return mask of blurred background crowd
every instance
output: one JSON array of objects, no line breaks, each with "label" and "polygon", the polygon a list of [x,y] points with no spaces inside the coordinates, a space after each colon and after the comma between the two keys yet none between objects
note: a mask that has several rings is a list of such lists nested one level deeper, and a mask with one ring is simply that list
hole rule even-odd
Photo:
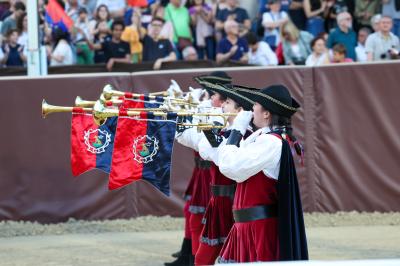
[{"label": "blurred background crowd", "polygon": [[[110,71],[115,63],[137,63],[149,61],[154,63],[153,68],[158,70],[163,62],[179,60],[195,60],[202,59],[213,60],[222,65],[228,61],[239,61],[245,64],[256,65],[299,65],[316,66],[334,63],[391,60],[399,58],[400,12],[400,0],[149,0],[39,0],[39,27],[40,43],[46,47],[49,66],[80,64],[85,65],[103,63]],[[18,0],[0,1],[0,30],[1,36],[0,67],[26,66],[28,52],[28,42],[26,1]],[[50,12],[54,11],[54,4],[59,7],[73,23],[65,27],[52,23]],[[51,11],[49,7],[51,1],[53,6]]]}]

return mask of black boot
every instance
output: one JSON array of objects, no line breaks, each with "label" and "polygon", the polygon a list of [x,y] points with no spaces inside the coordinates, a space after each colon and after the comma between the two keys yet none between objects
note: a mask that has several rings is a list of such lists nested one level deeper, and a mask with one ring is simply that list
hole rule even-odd
[{"label": "black boot", "polygon": [[171,257],[177,258],[181,256],[183,247],[184,247],[185,243],[186,240],[186,242],[189,241],[190,243],[190,247],[191,245],[191,239],[184,238],[181,246],[181,250],[178,251],[170,255],[173,256]]},{"label": "black boot", "polygon": [[170,255],[173,256],[171,257],[177,258],[181,255],[181,251],[180,250],[176,252]]},{"label": "black boot", "polygon": [[180,254],[175,261],[171,262],[164,263],[165,266],[187,266],[194,265],[194,256],[192,255],[191,240],[192,239],[188,239],[184,238],[181,249]]}]

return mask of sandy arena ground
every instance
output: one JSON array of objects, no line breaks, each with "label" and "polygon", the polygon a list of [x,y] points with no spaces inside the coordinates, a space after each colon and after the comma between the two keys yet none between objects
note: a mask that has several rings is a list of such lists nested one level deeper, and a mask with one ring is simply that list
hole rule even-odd
[{"label": "sandy arena ground", "polygon": [[[141,217],[136,219],[92,222],[79,221],[72,219],[66,223],[46,225],[35,223],[13,222],[0,222],[0,265],[102,265],[163,265],[163,262],[173,260],[170,254],[179,248],[183,234],[183,219],[167,217]],[[400,213],[361,213],[351,212],[332,214],[305,214],[310,255],[310,259],[319,260],[368,259],[400,258]]]}]

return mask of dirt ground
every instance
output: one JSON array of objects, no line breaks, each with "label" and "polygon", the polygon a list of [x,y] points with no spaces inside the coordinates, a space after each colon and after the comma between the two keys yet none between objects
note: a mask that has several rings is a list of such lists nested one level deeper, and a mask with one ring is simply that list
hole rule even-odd
[{"label": "dirt ground", "polygon": [[[87,222],[72,219],[65,223],[46,225],[36,223],[16,222],[0,222],[0,265],[123,265],[163,265],[163,262],[173,260],[170,254],[178,249],[183,235],[183,219],[167,217],[141,217],[137,219]],[[372,259],[393,258],[400,258],[400,213],[351,213],[321,214],[317,213],[305,215],[310,256],[314,260]]]}]

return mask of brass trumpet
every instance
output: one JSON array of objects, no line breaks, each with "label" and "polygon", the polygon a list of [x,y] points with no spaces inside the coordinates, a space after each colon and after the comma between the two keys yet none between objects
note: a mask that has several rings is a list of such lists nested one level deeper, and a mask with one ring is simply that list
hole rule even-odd
[{"label": "brass trumpet", "polygon": [[[196,124],[192,124],[178,123],[179,125],[186,126],[192,126],[202,130],[216,129],[220,129],[226,127],[227,123],[227,118],[230,116],[237,116],[233,113],[223,113],[219,114],[213,113],[196,113],[184,111],[180,112],[176,112],[177,116],[186,116],[191,117],[195,116],[202,117],[221,117],[225,123],[222,125],[215,125],[211,123],[203,122]],[[119,110],[117,109],[106,108],[100,101],[97,101],[93,107],[93,108],[84,107],[82,108],[84,112],[91,113],[96,123],[100,125],[104,123],[108,117],[112,117],[119,116]],[[54,113],[65,112],[72,112],[75,107],[69,107],[49,105],[43,98],[42,105],[42,117],[46,118],[48,114]],[[139,116],[143,112],[150,112],[156,116],[167,118],[169,112],[164,110],[156,109],[158,108],[150,109],[143,108],[139,109],[127,109],[127,115],[132,117]]]},{"label": "brass trumpet", "polygon": [[[125,92],[114,90],[112,86],[108,84],[104,86],[102,96],[104,97],[100,97],[101,100],[105,100],[106,101],[112,99],[113,96],[126,96],[127,93]],[[190,99],[186,100],[187,99],[173,98],[164,96],[160,96],[165,100],[163,101],[169,101],[174,104],[178,105],[182,105],[197,106],[198,104],[193,102],[190,97]],[[131,93],[132,97],[136,98],[140,98],[143,94],[139,94]],[[153,100],[157,99],[157,96],[153,94],[154,95],[150,94],[149,99]]]}]

